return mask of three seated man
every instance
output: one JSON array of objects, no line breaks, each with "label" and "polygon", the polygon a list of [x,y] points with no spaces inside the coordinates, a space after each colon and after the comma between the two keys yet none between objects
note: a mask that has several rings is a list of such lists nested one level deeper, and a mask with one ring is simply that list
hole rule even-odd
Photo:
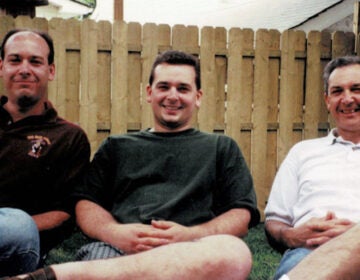
[{"label": "three seated man", "polygon": [[[13,279],[141,279],[246,279],[251,271],[252,259],[250,250],[241,239],[260,219],[252,178],[240,149],[234,140],[224,135],[201,132],[192,126],[193,115],[200,107],[203,94],[201,87],[199,60],[192,55],[179,51],[167,51],[157,56],[152,67],[146,92],[146,99],[153,111],[154,126],[139,132],[110,136],[102,143],[91,162],[89,143],[83,130],[59,117],[47,97],[47,84],[55,78],[54,49],[51,37],[44,33],[32,30],[15,29],[6,34],[1,47],[0,74],[4,82],[5,94],[1,99],[0,116],[0,175],[2,194],[0,213],[4,232],[0,247],[0,276],[24,274]],[[284,254],[274,279],[299,279],[299,269],[306,269],[313,279],[327,275],[357,275],[356,260],[345,266],[325,266],[311,271],[310,260],[319,258],[344,242],[344,254],[338,253],[334,258],[344,261],[358,246],[354,237],[358,230],[360,193],[357,188],[360,176],[356,171],[360,164],[360,59],[354,56],[333,59],[324,70],[325,102],[337,125],[327,137],[303,141],[292,147],[277,173],[265,211],[265,228],[269,243]],[[50,249],[64,237],[61,229],[75,217],[81,231],[94,241],[81,248],[77,255],[77,262],[54,265],[37,270],[45,251]]]}]

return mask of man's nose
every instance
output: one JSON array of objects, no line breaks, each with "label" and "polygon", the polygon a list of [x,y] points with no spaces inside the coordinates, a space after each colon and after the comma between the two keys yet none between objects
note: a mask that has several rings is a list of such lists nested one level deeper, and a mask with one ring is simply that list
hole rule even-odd
[{"label": "man's nose", "polygon": [[342,103],[347,104],[352,102],[354,101],[353,97],[354,99],[354,93],[350,90],[345,90],[343,94],[342,99],[341,98]]},{"label": "man's nose", "polygon": [[26,75],[30,73],[30,63],[27,61],[25,60],[24,59],[20,65],[19,72],[22,75]]},{"label": "man's nose", "polygon": [[172,87],[173,88],[170,88],[168,96],[169,99],[178,99],[178,96],[179,94],[176,88]]}]

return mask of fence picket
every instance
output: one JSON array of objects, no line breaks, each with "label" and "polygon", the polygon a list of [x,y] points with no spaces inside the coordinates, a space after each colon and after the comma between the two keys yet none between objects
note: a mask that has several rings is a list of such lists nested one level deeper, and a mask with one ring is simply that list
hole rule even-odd
[{"label": "fence picket", "polygon": [[127,44],[128,28],[125,22],[116,21],[113,25],[112,40],[113,43],[111,57],[111,76],[116,77],[110,81],[111,85],[111,126],[110,133],[113,134],[127,133],[128,113],[128,80],[128,55]]},{"label": "fence picket", "polygon": [[98,87],[97,70],[98,63],[97,54],[98,53],[97,36],[98,31],[96,23],[91,20],[84,20],[81,25],[80,44],[80,74],[81,72],[80,79],[80,124],[85,130],[87,132],[93,154],[98,145],[97,136],[97,91]]}]

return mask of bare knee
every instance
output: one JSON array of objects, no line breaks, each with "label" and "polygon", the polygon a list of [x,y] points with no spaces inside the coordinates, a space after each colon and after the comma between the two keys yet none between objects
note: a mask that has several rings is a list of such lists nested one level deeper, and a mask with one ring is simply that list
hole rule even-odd
[{"label": "bare knee", "polygon": [[212,252],[210,258],[208,265],[204,269],[208,269],[210,273],[208,279],[246,279],[250,273],[252,266],[252,255],[247,245],[239,238],[229,235],[216,235],[202,238],[199,242],[207,243],[206,247]]}]

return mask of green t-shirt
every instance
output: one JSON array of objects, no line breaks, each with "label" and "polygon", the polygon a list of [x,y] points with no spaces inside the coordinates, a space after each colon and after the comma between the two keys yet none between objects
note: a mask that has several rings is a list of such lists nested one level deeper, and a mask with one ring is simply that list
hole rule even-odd
[{"label": "green t-shirt", "polygon": [[256,206],[256,199],[251,175],[243,157],[235,141],[225,135],[204,133],[193,128],[179,133],[155,133],[144,131],[109,137],[104,141],[95,155],[83,186],[78,193],[78,198],[85,198],[97,203],[109,211],[120,223],[142,223],[149,224],[152,219],[173,221],[186,226],[196,225],[207,221],[233,208],[246,208],[250,210],[252,218],[250,225],[256,225],[259,220],[259,213]]}]

